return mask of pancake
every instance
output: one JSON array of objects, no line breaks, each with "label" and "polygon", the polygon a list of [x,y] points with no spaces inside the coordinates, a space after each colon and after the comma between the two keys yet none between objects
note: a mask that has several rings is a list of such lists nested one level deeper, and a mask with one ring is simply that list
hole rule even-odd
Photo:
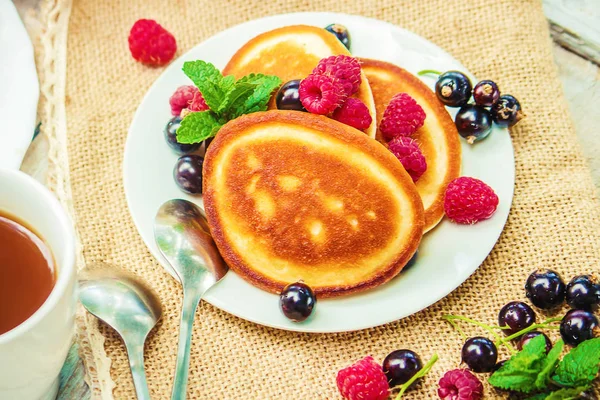
[{"label": "pancake", "polygon": [[[444,106],[437,98],[434,92],[416,76],[397,66],[386,62],[367,59],[360,59],[363,71],[367,76],[369,80],[376,106],[378,119],[377,127],[391,98],[396,94],[402,92],[409,94],[424,110],[426,114],[424,125],[412,136],[417,142],[427,162],[427,170],[416,183],[417,190],[422,199],[425,212],[425,232],[431,230],[440,222],[444,215],[443,204],[445,191],[448,183],[460,175],[461,167],[461,150],[458,133],[455,124]],[[376,137],[380,142],[385,143],[379,130]]]},{"label": "pancake", "polygon": [[[259,35],[252,39],[239,49],[231,59],[223,71],[224,75],[233,75],[238,79],[250,73],[260,73],[279,76],[284,83],[294,79],[302,79],[309,75],[321,59],[335,55],[351,55],[347,48],[331,33],[322,28],[305,25],[295,25],[276,29]],[[365,132],[374,139],[377,127],[375,123],[375,106],[367,78],[363,72],[362,82],[357,93],[352,97],[357,97],[367,105],[373,118],[373,123]],[[273,100],[269,108],[275,108]]]},{"label": "pancake", "polygon": [[203,167],[204,203],[211,232],[223,258],[234,271],[254,285],[277,294],[289,283],[303,279],[320,297],[338,296],[371,288],[386,282],[398,274],[416,250],[421,240],[424,220],[421,200],[410,177],[399,162],[384,146],[353,128],[326,117],[301,112],[272,110],[245,115],[224,125],[208,149]]}]

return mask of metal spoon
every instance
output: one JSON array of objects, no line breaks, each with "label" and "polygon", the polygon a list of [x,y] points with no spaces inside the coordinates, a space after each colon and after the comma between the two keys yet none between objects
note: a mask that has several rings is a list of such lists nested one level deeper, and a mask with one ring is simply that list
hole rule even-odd
[{"label": "metal spoon", "polygon": [[155,218],[154,232],[156,241],[161,252],[175,271],[183,287],[183,301],[176,368],[171,400],[186,399],[189,365],[190,349],[194,316],[198,305],[205,292],[222,278],[228,272],[228,267],[223,260],[213,240],[205,217],[201,209],[191,202],[179,199],[168,201],[161,206]]},{"label": "metal spoon", "polygon": [[92,314],[106,323],[118,332],[125,344],[130,364],[133,379],[138,400],[150,400],[144,366],[144,344],[148,334],[161,318],[162,310],[159,300],[152,290],[133,276],[115,269],[108,265],[101,265],[101,268],[80,273],[79,282],[79,298],[84,307]]}]

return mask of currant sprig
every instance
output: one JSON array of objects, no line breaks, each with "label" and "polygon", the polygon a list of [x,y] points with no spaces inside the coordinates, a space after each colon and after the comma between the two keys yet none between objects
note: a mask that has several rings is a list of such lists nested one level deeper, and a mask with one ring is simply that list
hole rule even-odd
[{"label": "currant sprig", "polygon": [[466,317],[455,315],[444,315],[442,318],[447,321],[465,338],[468,337],[455,321],[463,321],[477,326],[485,330],[494,337],[496,346],[504,345],[508,350],[512,354],[516,353],[516,349],[510,344],[511,340],[518,338],[527,333],[535,330],[544,329],[559,329],[559,325],[555,325],[554,323],[562,321],[562,317],[556,317],[547,319],[540,323],[535,323],[515,333],[503,338],[496,331],[508,330],[511,328],[507,326],[488,325]]}]

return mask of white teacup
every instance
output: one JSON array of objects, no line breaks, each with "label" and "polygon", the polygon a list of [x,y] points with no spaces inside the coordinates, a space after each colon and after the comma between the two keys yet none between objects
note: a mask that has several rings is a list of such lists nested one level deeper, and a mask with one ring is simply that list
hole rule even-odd
[{"label": "white teacup", "polygon": [[58,376],[71,345],[74,331],[74,320],[76,305],[75,237],[71,220],[52,193],[34,179],[19,171],[0,169],[0,210],[14,216],[31,226],[47,244],[53,253],[57,267],[57,275],[55,285],[49,296],[40,308],[25,321],[15,328],[0,335],[0,399],[13,400],[38,400],[55,399],[58,388]]}]

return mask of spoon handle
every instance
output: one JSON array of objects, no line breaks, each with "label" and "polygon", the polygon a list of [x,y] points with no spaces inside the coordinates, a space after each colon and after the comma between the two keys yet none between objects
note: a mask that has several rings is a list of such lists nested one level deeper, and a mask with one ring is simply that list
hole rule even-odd
[{"label": "spoon handle", "polygon": [[172,392],[171,400],[182,400],[186,399],[188,377],[193,323],[196,310],[204,292],[192,287],[186,288],[184,285],[184,291],[183,302],[179,335],[178,349],[176,367],[173,387]]},{"label": "spoon handle", "polygon": [[149,390],[148,388],[144,365],[144,339],[139,343],[136,341],[125,342],[126,347],[135,389],[136,391],[136,396],[138,400],[150,400]]}]

